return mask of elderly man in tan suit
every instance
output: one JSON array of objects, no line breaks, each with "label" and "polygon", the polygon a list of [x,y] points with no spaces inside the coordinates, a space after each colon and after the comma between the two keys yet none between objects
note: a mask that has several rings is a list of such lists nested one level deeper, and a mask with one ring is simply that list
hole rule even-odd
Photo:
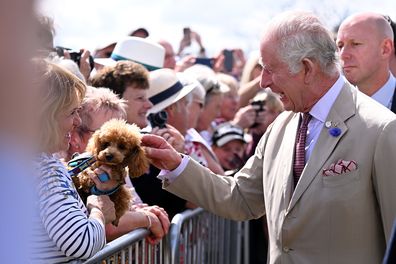
[{"label": "elderly man in tan suit", "polygon": [[271,87],[273,92],[278,93],[286,109],[270,126],[258,145],[255,154],[233,178],[215,175],[192,160],[175,152],[169,144],[161,139],[148,134],[143,137],[143,144],[147,146],[147,153],[155,165],[163,169],[158,177],[162,178],[166,189],[216,214],[238,220],[257,218],[266,213],[270,243],[269,254],[269,263],[324,263],[369,264],[381,262],[396,213],[396,115],[352,86],[340,74],[337,66],[336,47],[330,34],[315,16],[309,13],[292,12],[278,16],[269,24],[261,41],[262,76],[261,87]]}]

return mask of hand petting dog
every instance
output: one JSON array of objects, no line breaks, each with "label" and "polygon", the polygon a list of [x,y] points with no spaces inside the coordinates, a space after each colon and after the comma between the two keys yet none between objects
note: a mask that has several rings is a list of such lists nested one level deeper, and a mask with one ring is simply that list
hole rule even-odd
[{"label": "hand petting dog", "polygon": [[[77,189],[84,202],[90,194],[103,195],[108,195],[115,204],[116,218],[112,223],[117,226],[120,218],[129,208],[132,198],[131,193],[125,185],[125,178],[128,174],[131,177],[138,177],[144,174],[149,168],[149,163],[144,150],[140,145],[141,141],[141,136],[139,128],[135,125],[128,124],[123,120],[117,119],[113,119],[103,124],[100,129],[95,132],[90,139],[87,146],[86,151],[95,157],[96,162],[73,179]],[[102,172],[106,172],[108,180],[100,180]]]}]

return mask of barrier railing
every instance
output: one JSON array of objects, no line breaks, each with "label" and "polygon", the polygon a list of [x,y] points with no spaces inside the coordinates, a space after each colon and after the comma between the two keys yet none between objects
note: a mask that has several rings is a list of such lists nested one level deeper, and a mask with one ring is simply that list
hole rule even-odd
[{"label": "barrier railing", "polygon": [[206,263],[221,264],[223,263],[230,264],[234,264],[248,263],[248,249],[247,244],[243,243],[248,240],[248,229],[246,233],[247,222],[239,222],[233,221],[216,216],[200,208],[193,210],[188,210],[175,216],[172,220],[172,227],[169,234],[170,238],[171,264]]},{"label": "barrier railing", "polygon": [[149,244],[145,241],[145,237],[149,234],[149,231],[145,229],[137,229],[107,244],[104,248],[91,258],[85,261],[84,264],[100,264],[104,263],[109,264],[139,263],[150,264],[155,264],[170,263],[164,259],[170,259],[164,255],[167,252],[164,248],[164,239],[158,244],[154,246]]},{"label": "barrier railing", "polygon": [[133,263],[156,264],[187,264],[191,263],[206,264],[243,264],[249,263],[249,257],[248,252],[249,246],[248,242],[249,238],[248,222],[239,222],[233,221],[216,216],[200,208],[192,210],[187,210],[177,215],[173,218],[169,234],[157,245],[153,246],[145,242],[145,238],[150,232],[142,228],[135,230],[107,244],[103,249],[90,259],[84,262],[84,264],[102,263],[115,264]]}]

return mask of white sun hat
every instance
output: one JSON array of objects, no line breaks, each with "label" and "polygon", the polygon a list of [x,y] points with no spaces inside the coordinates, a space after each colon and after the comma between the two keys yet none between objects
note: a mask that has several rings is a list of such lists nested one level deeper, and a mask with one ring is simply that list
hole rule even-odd
[{"label": "white sun hat", "polygon": [[195,88],[194,84],[183,85],[179,80],[174,70],[165,68],[150,72],[149,87],[147,95],[154,106],[149,110],[149,113],[156,113],[164,109],[172,104],[177,102],[188,94]]},{"label": "white sun hat", "polygon": [[165,55],[165,49],[159,44],[151,40],[143,38],[137,37],[126,37],[117,41],[117,43],[112,53],[110,58],[96,58],[94,62],[106,66],[113,66],[117,61],[124,60],[129,60],[140,64],[147,68],[150,71],[162,68],[164,63]]}]

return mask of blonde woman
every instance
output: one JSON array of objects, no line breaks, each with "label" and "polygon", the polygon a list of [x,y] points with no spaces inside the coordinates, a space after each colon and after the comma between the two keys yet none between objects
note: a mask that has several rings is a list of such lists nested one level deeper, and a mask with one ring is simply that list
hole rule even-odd
[{"label": "blonde woman", "polygon": [[[86,95],[82,102],[79,113],[81,118],[80,124],[74,128],[71,133],[70,146],[65,160],[69,160],[72,154],[84,152],[90,137],[98,129],[107,121],[114,118],[119,119],[127,119],[126,107],[127,108],[126,100],[122,99],[108,88],[97,88],[88,86]],[[161,240],[168,231],[170,224],[168,216],[164,209],[158,206],[148,206],[141,201],[128,176],[125,179],[127,185],[131,191],[133,199],[133,205],[130,210],[123,215],[120,219],[119,225],[116,227],[110,223],[106,225],[106,237],[108,241],[115,239],[135,229],[143,227],[150,230],[151,234],[148,238],[149,243],[155,243]]]},{"label": "blonde woman", "polygon": [[[86,207],[81,200],[64,165],[53,153],[67,150],[69,146],[70,134],[74,127],[79,125],[81,121],[78,113],[81,101],[84,96],[86,87],[79,79],[69,72],[54,64],[38,59],[35,63],[41,96],[41,112],[40,118],[41,132],[39,146],[41,151],[36,160],[39,172],[38,185],[38,213],[35,224],[33,262],[44,263],[80,263],[82,259],[87,259],[103,248],[106,242],[104,225],[115,219],[114,205],[107,196],[89,196]],[[114,186],[114,182],[101,183],[98,179],[96,173],[110,173],[106,167],[101,167],[91,175],[98,189],[107,190]]]}]

